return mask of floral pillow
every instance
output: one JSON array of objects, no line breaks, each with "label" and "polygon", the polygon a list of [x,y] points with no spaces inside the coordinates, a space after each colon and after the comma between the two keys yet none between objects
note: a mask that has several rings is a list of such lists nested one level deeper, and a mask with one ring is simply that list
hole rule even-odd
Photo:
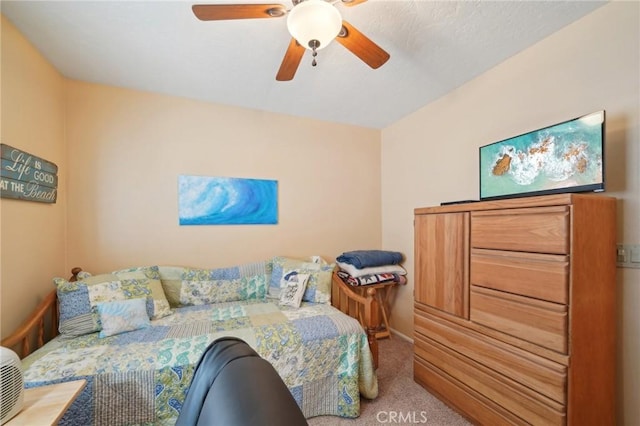
[{"label": "floral pillow", "polygon": [[280,305],[289,306],[297,308],[300,306],[303,295],[306,289],[307,282],[309,278],[309,274],[302,274],[295,271],[293,271],[283,277],[283,281],[280,298]]},{"label": "floral pillow", "polygon": [[147,298],[137,298],[126,300],[100,303],[96,304],[96,308],[99,318],[101,329],[99,336],[101,338],[136,330],[150,327],[150,321],[147,312]]},{"label": "floral pillow", "polygon": [[148,282],[149,292],[148,296],[151,297],[153,304],[153,313],[150,315],[150,319],[155,320],[172,314],[169,303],[167,299],[160,279],[159,268],[158,266],[147,266],[143,267],[136,267],[112,272],[113,274],[122,279],[136,279],[147,278]]},{"label": "floral pillow", "polygon": [[266,297],[271,267],[267,262],[259,262],[234,267],[213,269],[204,269],[184,268],[179,295],[179,301],[181,306],[200,305],[252,299],[262,299]]},{"label": "floral pillow", "polygon": [[141,298],[145,298],[148,317],[155,319],[172,314],[158,278],[154,278],[157,274],[157,269],[145,267],[99,275],[89,276],[79,281],[70,282],[62,278],[54,278],[59,304],[59,331],[64,336],[73,337],[100,331],[101,327],[96,307],[98,303]]},{"label": "floral pillow", "polygon": [[293,271],[300,273],[309,275],[305,291],[302,298],[303,301],[318,303],[330,303],[331,299],[331,286],[332,274],[336,264],[327,264],[323,262],[309,262],[297,259],[287,258],[281,256],[273,258],[273,268],[269,288],[268,297],[272,298],[279,299],[283,285],[282,279],[287,275]]}]

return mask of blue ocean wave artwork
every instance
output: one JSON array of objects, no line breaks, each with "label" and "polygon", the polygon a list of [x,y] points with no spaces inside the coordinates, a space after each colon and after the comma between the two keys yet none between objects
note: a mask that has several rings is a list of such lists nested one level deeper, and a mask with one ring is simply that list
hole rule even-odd
[{"label": "blue ocean wave artwork", "polygon": [[178,180],[179,220],[180,225],[213,225],[236,224],[277,224],[278,215],[277,181],[273,180],[250,179],[223,177],[211,177],[180,175]]}]

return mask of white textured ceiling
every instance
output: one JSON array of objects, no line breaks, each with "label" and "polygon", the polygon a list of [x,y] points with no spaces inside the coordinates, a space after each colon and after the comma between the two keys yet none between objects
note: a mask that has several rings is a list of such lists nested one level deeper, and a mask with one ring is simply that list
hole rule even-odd
[{"label": "white textured ceiling", "polygon": [[[66,78],[185,97],[218,103],[381,129],[407,115],[597,8],[606,2],[578,1],[384,1],[372,0],[350,8],[336,2],[342,17],[387,51],[392,58],[380,68],[374,71],[338,43],[332,43],[318,53],[318,67],[311,67],[311,53],[306,52],[294,79],[288,82],[276,82],[275,77],[290,39],[284,18],[201,22],[191,12],[192,4],[220,4],[234,1],[49,1],[1,0],[1,11]],[[240,0],[239,3],[266,3],[254,0]],[[282,3],[289,9],[292,5],[289,0]]]}]

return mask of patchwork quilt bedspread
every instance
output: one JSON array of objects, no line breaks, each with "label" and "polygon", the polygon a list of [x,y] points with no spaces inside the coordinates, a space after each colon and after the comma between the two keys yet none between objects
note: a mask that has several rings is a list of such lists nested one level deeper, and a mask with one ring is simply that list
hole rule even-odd
[{"label": "patchwork quilt bedspread", "polygon": [[344,417],[358,417],[360,407],[360,394],[367,398],[375,398],[378,392],[377,381],[366,336],[358,322],[329,305],[304,303],[298,308],[284,308],[269,302],[253,300],[177,308],[174,314],[152,322],[152,327],[100,339],[97,333],[69,339],[56,338],[23,361],[26,388],[84,378],[88,384],[61,420],[62,425],[89,425],[174,424],[181,408],[197,362],[207,346],[218,337],[233,336],[243,339],[276,368],[306,416],[333,415]]}]

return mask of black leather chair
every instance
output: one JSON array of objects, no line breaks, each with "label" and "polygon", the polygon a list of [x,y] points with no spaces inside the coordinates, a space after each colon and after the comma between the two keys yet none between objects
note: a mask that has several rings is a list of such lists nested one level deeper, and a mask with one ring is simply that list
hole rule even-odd
[{"label": "black leather chair", "polygon": [[295,426],[308,424],[302,412],[289,390],[271,364],[262,358],[243,340],[231,337],[226,337],[215,340],[208,346],[198,363],[183,405],[176,426],[235,426],[255,425],[260,426]]}]

